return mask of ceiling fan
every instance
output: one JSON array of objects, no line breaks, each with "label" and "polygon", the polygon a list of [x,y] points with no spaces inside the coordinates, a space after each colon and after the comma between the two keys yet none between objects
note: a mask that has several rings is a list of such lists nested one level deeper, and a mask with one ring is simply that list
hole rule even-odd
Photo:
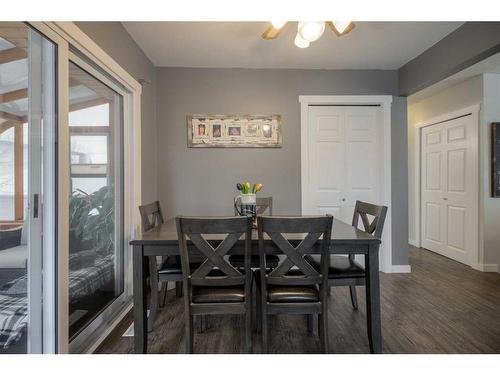
[{"label": "ceiling fan", "polygon": [[[319,39],[322,35],[327,25],[337,36],[344,36],[354,29],[355,25],[353,21],[302,21],[298,23],[297,32],[294,43],[298,48],[305,48],[309,47],[310,43]],[[262,34],[262,38],[268,40],[276,39],[284,28],[289,22],[287,21],[272,21],[270,27]]]}]

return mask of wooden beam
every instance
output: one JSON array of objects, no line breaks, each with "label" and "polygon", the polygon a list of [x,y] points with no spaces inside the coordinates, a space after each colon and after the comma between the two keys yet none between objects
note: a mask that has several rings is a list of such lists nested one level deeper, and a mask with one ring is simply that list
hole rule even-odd
[{"label": "wooden beam", "polygon": [[107,103],[110,103],[110,100],[106,98],[99,97],[99,98],[87,100],[86,101],[78,102],[69,105],[69,111],[71,112],[82,109],[93,107]]},{"label": "wooden beam", "polygon": [[24,165],[23,161],[24,155],[23,128],[22,124],[18,124],[20,125],[15,126],[14,141],[14,202],[15,220],[23,220],[24,218]]},{"label": "wooden beam", "polygon": [[0,104],[26,98],[28,97],[28,92],[27,88],[23,88],[25,89],[21,89],[0,94]]},{"label": "wooden beam", "polygon": [[27,58],[27,55],[26,50],[16,47],[8,49],[1,51],[0,52],[0,64],[3,64]]},{"label": "wooden beam", "polygon": [[13,121],[9,120],[0,124],[0,134],[1,134],[14,126],[15,126],[20,123]]},{"label": "wooden beam", "polygon": [[15,46],[25,50],[27,49],[28,27],[22,22],[0,22],[0,37],[15,45]]},{"label": "wooden beam", "polygon": [[27,122],[25,121],[24,121],[26,116],[18,116],[4,111],[0,111],[0,118],[2,118],[6,120],[16,121],[22,123]]}]

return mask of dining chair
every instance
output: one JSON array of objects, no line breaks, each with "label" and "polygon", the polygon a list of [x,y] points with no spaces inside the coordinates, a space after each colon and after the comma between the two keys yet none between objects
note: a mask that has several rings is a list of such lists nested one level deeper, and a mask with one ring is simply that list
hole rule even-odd
[{"label": "dining chair", "polygon": [[[329,287],[349,286],[350,292],[351,302],[354,309],[358,309],[356,286],[365,285],[366,281],[366,275],[365,268],[355,260],[355,255],[351,254],[346,257],[341,255],[333,255],[329,257],[328,280]],[[356,201],[352,222],[352,226],[358,228],[360,217],[363,226],[362,230],[375,236],[380,239],[382,235],[387,209],[387,207],[364,202],[360,201]],[[307,258],[316,268],[320,267],[320,263],[317,256],[313,255]],[[369,216],[372,217],[371,222]]]},{"label": "dining chair", "polygon": [[[158,267],[156,256],[148,257],[150,280],[151,295],[150,308],[150,312],[148,318],[148,331],[152,331],[158,307],[165,305],[167,291],[169,282],[176,282],[176,297],[182,296],[182,272],[180,256],[170,256],[163,258],[160,267]],[[141,215],[142,227],[144,232],[148,231],[163,223],[164,221],[159,200],[149,204],[139,206],[139,210]],[[158,283],[162,283],[161,292],[161,298],[158,302]]]},{"label": "dining chair", "polygon": [[[220,314],[240,314],[245,315],[245,326],[247,351],[252,352],[252,288],[253,276],[250,265],[252,222],[252,217],[222,217],[206,218],[186,217],[178,216],[176,221],[181,257],[184,299],[185,307],[184,311],[186,335],[186,353],[193,353],[193,317]],[[244,234],[244,269],[234,268],[224,256],[236,245]],[[226,235],[223,240],[209,240],[215,235]]]},{"label": "dining chair", "polygon": [[[266,213],[271,216],[273,215],[273,197],[256,197],[256,215],[262,215]],[[243,268],[244,264],[243,255],[233,254],[235,255],[230,255],[229,260],[232,265],[236,267]],[[278,265],[279,261],[279,257],[275,255],[271,254],[267,255],[266,264],[268,268],[274,268]],[[260,263],[259,256],[257,255],[251,255],[251,268],[258,268]],[[238,216],[238,212],[236,208],[239,197],[234,197],[234,214]]]},{"label": "dining chair", "polygon": [[[256,281],[258,297],[258,309],[260,313],[262,329],[262,349],[264,353],[268,353],[268,315],[277,314],[305,314],[309,316],[316,314],[322,316],[318,319],[320,339],[324,351],[328,353],[328,298],[327,294],[328,260],[333,217],[329,215],[312,217],[280,217],[258,216],[258,229],[260,268],[256,273]],[[264,240],[265,234],[269,237],[283,256],[279,265],[273,270],[268,270],[266,266],[266,250]],[[320,254],[321,270],[313,268],[304,257],[319,250]],[[290,236],[297,235],[297,240],[290,242],[284,237],[283,232]],[[322,240],[317,246],[321,236]],[[291,243],[298,242],[296,246]]]}]

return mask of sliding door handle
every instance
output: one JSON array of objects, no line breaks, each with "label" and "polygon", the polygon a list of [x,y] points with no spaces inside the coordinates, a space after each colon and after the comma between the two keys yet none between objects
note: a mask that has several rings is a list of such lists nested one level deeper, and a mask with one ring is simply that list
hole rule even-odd
[{"label": "sliding door handle", "polygon": [[33,218],[38,218],[39,204],[39,194],[34,194],[33,197]]}]

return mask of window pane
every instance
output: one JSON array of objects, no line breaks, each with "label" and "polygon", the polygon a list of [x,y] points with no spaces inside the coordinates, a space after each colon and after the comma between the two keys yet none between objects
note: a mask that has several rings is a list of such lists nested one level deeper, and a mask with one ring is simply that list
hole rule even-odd
[{"label": "window pane", "polygon": [[[103,104],[72,111],[69,114],[69,122],[70,126],[109,126],[109,104]],[[74,100],[76,104],[72,108],[76,108],[78,104],[81,105],[85,105],[85,102],[83,101],[78,102],[76,97]],[[70,101],[71,99],[71,95],[70,93]],[[72,91],[70,88],[70,92]]]},{"label": "window pane", "polygon": [[70,237],[69,276],[69,335],[72,340],[123,292],[123,246],[122,235],[123,231],[122,208],[122,139],[121,96],[97,79],[75,64],[70,62],[70,81],[77,84],[70,89],[70,113],[69,117],[71,157]]},{"label": "window pane", "polygon": [[72,164],[106,164],[108,153],[107,148],[108,136],[79,136],[71,135],[71,160]]}]

